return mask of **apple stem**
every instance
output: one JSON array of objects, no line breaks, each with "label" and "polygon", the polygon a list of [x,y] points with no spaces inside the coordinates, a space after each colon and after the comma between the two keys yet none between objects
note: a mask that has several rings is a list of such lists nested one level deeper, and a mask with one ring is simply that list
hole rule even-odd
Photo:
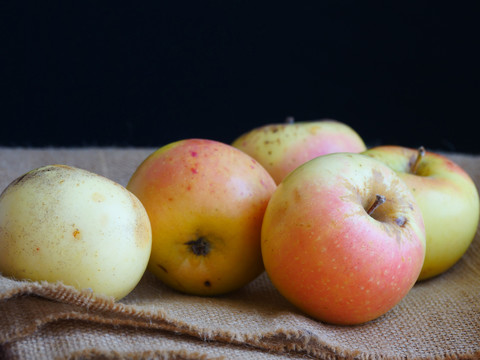
[{"label": "apple stem", "polygon": [[295,122],[295,118],[292,116],[287,116],[285,120],[285,124],[293,124]]},{"label": "apple stem", "polygon": [[418,166],[420,162],[424,156],[426,152],[424,147],[422,146],[420,147],[419,147],[417,152],[417,156],[415,160],[411,166],[410,171],[412,174],[416,174],[417,170],[418,170]]},{"label": "apple stem", "polygon": [[386,197],[382,195],[376,194],[376,198],[375,200],[368,210],[367,212],[369,216],[370,215],[381,205],[386,202]]}]

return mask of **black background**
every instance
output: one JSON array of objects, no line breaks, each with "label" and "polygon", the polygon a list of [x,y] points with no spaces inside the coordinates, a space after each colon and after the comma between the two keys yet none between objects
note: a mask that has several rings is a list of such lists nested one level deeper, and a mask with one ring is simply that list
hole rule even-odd
[{"label": "black background", "polygon": [[0,101],[0,146],[159,146],[183,138],[196,137],[231,142],[242,133],[264,124],[281,122],[290,115],[298,121],[331,118],[346,123],[355,129],[369,146],[389,144],[480,154],[478,130],[480,89],[479,20],[478,2],[388,2],[320,1],[287,3],[231,0],[227,1],[194,1],[118,2],[84,1],[3,3],[1,14],[2,95]]}]

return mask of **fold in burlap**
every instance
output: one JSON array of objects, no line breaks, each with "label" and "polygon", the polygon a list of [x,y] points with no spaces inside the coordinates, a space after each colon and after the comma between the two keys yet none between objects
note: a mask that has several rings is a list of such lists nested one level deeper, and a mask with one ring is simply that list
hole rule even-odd
[{"label": "fold in burlap", "polygon": [[[264,274],[239,291],[221,297],[204,297],[188,296],[169,289],[147,272],[132,294],[118,302],[58,284],[23,282],[0,276],[0,358],[25,359],[79,358],[238,359],[320,358],[325,359],[480,359],[480,237],[477,232],[476,238],[463,258],[449,271],[436,278],[416,284],[406,298],[387,314],[374,321],[360,326],[344,327],[327,325],[307,317],[282,298]],[[18,149],[0,148],[0,184],[1,190],[17,177],[29,170],[43,165],[59,163],[80,167],[103,175],[124,185],[140,162],[155,149]],[[478,185],[480,181],[480,156],[447,154],[469,173]]]}]

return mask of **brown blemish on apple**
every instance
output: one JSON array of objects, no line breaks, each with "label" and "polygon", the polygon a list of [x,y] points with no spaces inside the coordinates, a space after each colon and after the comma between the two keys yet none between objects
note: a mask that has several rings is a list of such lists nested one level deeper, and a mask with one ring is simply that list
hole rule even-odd
[{"label": "brown blemish on apple", "polygon": [[105,200],[105,196],[97,192],[96,192],[92,194],[92,200],[95,202],[101,202]]},{"label": "brown blemish on apple", "polygon": [[[20,185],[28,180],[39,176],[44,173],[48,172],[57,171],[61,169],[74,170],[74,168],[69,166],[59,164],[61,165],[52,165],[32,170],[22,175],[13,181],[4,189],[0,195],[0,199],[7,191],[7,190]],[[63,175],[59,175],[60,177]]]},{"label": "brown blemish on apple", "polygon": [[401,227],[402,227],[406,224],[407,220],[404,216],[400,216],[395,219],[395,223]]},{"label": "brown blemish on apple", "polygon": [[203,237],[199,237],[198,239],[189,241],[185,243],[194,254],[198,256],[205,256],[209,254],[211,246],[210,242],[205,238]]},{"label": "brown blemish on apple", "polygon": [[283,130],[285,127],[285,125],[272,125],[270,126],[266,126],[264,129],[265,133],[277,133],[279,131]]},{"label": "brown blemish on apple", "polygon": [[205,286],[207,287],[211,287],[211,282],[208,280],[207,279],[204,283]]},{"label": "brown blemish on apple", "polygon": [[309,133],[313,135],[315,135],[319,132],[321,131],[322,127],[321,125],[316,125],[312,126],[309,130]]},{"label": "brown blemish on apple", "polygon": [[12,187],[16,185],[20,184],[26,180],[27,179],[34,176],[35,175],[30,173],[32,172],[27,172],[16,179],[6,188],[11,187]]},{"label": "brown blemish on apple", "polygon": [[81,234],[79,229],[77,228],[75,228],[73,232],[73,236],[76,240],[80,240],[81,238]]},{"label": "brown blemish on apple", "polygon": [[168,274],[168,270],[163,266],[161,264],[157,264],[158,267],[166,273]]},{"label": "brown blemish on apple", "polygon": [[[134,232],[135,238],[135,243],[137,247],[142,248],[150,244],[151,236],[151,231],[150,224],[148,218],[140,217],[138,211],[136,211],[138,217],[135,222],[135,228]],[[128,194],[130,197],[133,208],[140,210],[141,207],[143,207],[139,199],[132,193],[128,192]]]},{"label": "brown blemish on apple", "polygon": [[140,221],[141,220],[137,220],[135,224],[135,243],[139,248],[143,248],[151,244],[151,231],[149,226],[149,223]]}]

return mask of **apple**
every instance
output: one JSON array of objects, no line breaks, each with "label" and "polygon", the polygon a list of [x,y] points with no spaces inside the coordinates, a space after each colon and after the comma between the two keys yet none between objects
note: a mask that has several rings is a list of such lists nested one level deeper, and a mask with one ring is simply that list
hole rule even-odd
[{"label": "apple", "polygon": [[361,154],[349,153],[337,153],[320,156],[307,162],[293,171],[279,184],[268,205],[264,217],[261,238],[261,247],[266,272],[274,285],[286,299],[313,318],[330,324],[349,325],[364,323],[377,318],[390,310],[406,295],[416,282],[424,260],[425,250],[425,232],[421,212],[406,184],[388,167],[380,162]]},{"label": "apple", "polygon": [[265,209],[276,185],[266,170],[254,159],[230,145],[207,139],[185,139],[163,146],[148,157],[137,167],[126,187],[140,199],[146,209],[152,225],[152,251],[148,266],[149,270],[168,286],[185,293],[199,295],[216,295],[226,293],[242,287],[263,272],[260,243],[261,226]]},{"label": "apple", "polygon": [[476,186],[471,178],[461,167],[445,156],[434,152],[426,152],[424,148],[414,149],[398,146],[378,146],[365,151],[365,155],[372,157],[384,163],[393,169],[411,189],[422,212],[426,231],[426,258],[418,280],[429,279],[444,272],[453,266],[464,254],[475,236],[479,220],[479,197]]},{"label": "apple", "polygon": [[89,171],[66,165],[47,165],[27,172],[10,183],[0,196],[0,273],[14,278],[35,281],[61,282],[81,290],[87,289],[98,295],[110,296],[118,300],[130,293],[144,275],[151,251],[151,228],[148,216],[140,201],[120,184]]},{"label": "apple", "polygon": [[276,124],[266,125],[252,130],[242,135],[233,141],[232,145],[253,157],[272,175],[277,184],[290,172],[303,163],[318,156],[336,152],[349,152],[358,153],[367,149],[362,139],[352,128],[345,124],[334,120],[323,120],[303,122],[294,122],[292,118],[287,118],[287,122],[283,124]]}]

